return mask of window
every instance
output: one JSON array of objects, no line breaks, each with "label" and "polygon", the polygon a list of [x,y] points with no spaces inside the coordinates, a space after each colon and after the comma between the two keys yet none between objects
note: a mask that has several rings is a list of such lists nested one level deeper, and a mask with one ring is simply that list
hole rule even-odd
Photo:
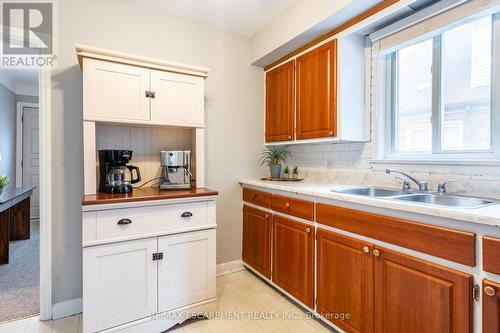
[{"label": "window", "polygon": [[390,98],[391,102],[390,131],[390,151],[392,155],[399,155],[464,154],[491,153],[494,149],[492,142],[493,135],[492,108],[492,73],[494,18],[492,15],[456,26],[430,38],[399,49],[390,54]]}]

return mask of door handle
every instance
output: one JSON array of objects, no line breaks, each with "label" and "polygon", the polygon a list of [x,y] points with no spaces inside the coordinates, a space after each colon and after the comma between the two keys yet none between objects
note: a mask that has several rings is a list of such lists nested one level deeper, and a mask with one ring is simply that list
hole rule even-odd
[{"label": "door handle", "polygon": [[120,225],[127,225],[132,223],[132,220],[126,218],[124,219],[119,220],[117,224]]},{"label": "door handle", "polygon": [[184,218],[192,217],[194,215],[190,212],[185,212],[181,214],[181,217]]}]

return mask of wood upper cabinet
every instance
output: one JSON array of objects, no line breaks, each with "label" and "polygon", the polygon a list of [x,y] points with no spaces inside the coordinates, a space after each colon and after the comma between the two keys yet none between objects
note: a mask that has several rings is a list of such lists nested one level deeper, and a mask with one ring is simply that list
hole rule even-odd
[{"label": "wood upper cabinet", "polygon": [[288,219],[275,215],[273,217],[273,249],[272,258],[273,262],[272,277],[273,282],[310,308],[314,308],[314,226]]},{"label": "wood upper cabinet", "polygon": [[266,142],[285,141],[292,140],[294,133],[294,61],[290,61],[266,73],[266,129],[265,138]]},{"label": "wood upper cabinet", "polygon": [[243,236],[242,257],[243,261],[268,278],[271,278],[271,234],[272,230],[271,225],[272,218],[271,214],[265,211],[244,205],[243,210]]},{"label": "wood upper cabinet", "polygon": [[317,230],[317,302],[317,311],[337,326],[348,332],[373,332],[374,299],[373,280],[374,258],[372,254],[374,245],[322,229]]},{"label": "wood upper cabinet", "polygon": [[375,259],[375,332],[395,332],[446,333],[471,332],[472,290],[472,276],[467,274],[389,250],[377,247],[378,255]]},{"label": "wood upper cabinet", "polygon": [[483,291],[482,296],[482,333],[496,333],[500,332],[500,283],[487,280],[488,279],[483,279],[482,286]]},{"label": "wood upper cabinet", "polygon": [[337,132],[337,99],[336,95],[337,89],[337,40],[333,40],[301,56],[296,59],[296,139],[302,139],[319,138],[336,136]]}]

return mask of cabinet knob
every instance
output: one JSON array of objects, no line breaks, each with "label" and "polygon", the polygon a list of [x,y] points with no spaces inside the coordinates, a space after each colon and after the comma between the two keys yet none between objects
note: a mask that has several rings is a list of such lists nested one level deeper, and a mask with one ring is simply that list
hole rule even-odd
[{"label": "cabinet knob", "polygon": [[292,138],[292,136],[289,135],[288,138],[290,141]]},{"label": "cabinet knob", "polygon": [[126,218],[124,219],[119,220],[117,224],[120,225],[127,225],[132,223],[132,220]]},{"label": "cabinet knob", "polygon": [[362,250],[363,250],[364,253],[369,253],[370,251],[369,247],[368,246],[364,246]]},{"label": "cabinet knob", "polygon": [[285,207],[288,208],[290,207],[290,203],[288,202],[286,202]]},{"label": "cabinet knob", "polygon": [[495,289],[489,286],[486,286],[484,289],[485,294],[489,296],[494,296],[496,292],[495,293]]},{"label": "cabinet knob", "polygon": [[373,252],[372,252],[375,257],[379,257],[380,255],[380,254],[379,250],[375,250],[377,249],[373,250]]},{"label": "cabinet knob", "polygon": [[328,135],[329,133],[329,136],[331,136],[333,135],[333,131],[329,131]]},{"label": "cabinet knob", "polygon": [[257,194],[253,194],[251,195],[252,199],[255,199],[256,195]]},{"label": "cabinet knob", "polygon": [[265,219],[269,219],[269,214],[265,214]]},{"label": "cabinet knob", "polygon": [[306,233],[310,233],[311,232],[311,228],[307,227],[306,229]]}]

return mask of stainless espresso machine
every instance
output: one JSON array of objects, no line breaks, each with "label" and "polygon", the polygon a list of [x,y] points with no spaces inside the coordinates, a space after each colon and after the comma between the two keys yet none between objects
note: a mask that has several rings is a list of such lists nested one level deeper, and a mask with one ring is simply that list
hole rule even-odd
[{"label": "stainless espresso machine", "polygon": [[160,183],[160,190],[183,189],[191,189],[191,181],[192,175],[191,170],[191,151],[161,151],[161,157],[160,155],[162,170],[162,183]]}]

